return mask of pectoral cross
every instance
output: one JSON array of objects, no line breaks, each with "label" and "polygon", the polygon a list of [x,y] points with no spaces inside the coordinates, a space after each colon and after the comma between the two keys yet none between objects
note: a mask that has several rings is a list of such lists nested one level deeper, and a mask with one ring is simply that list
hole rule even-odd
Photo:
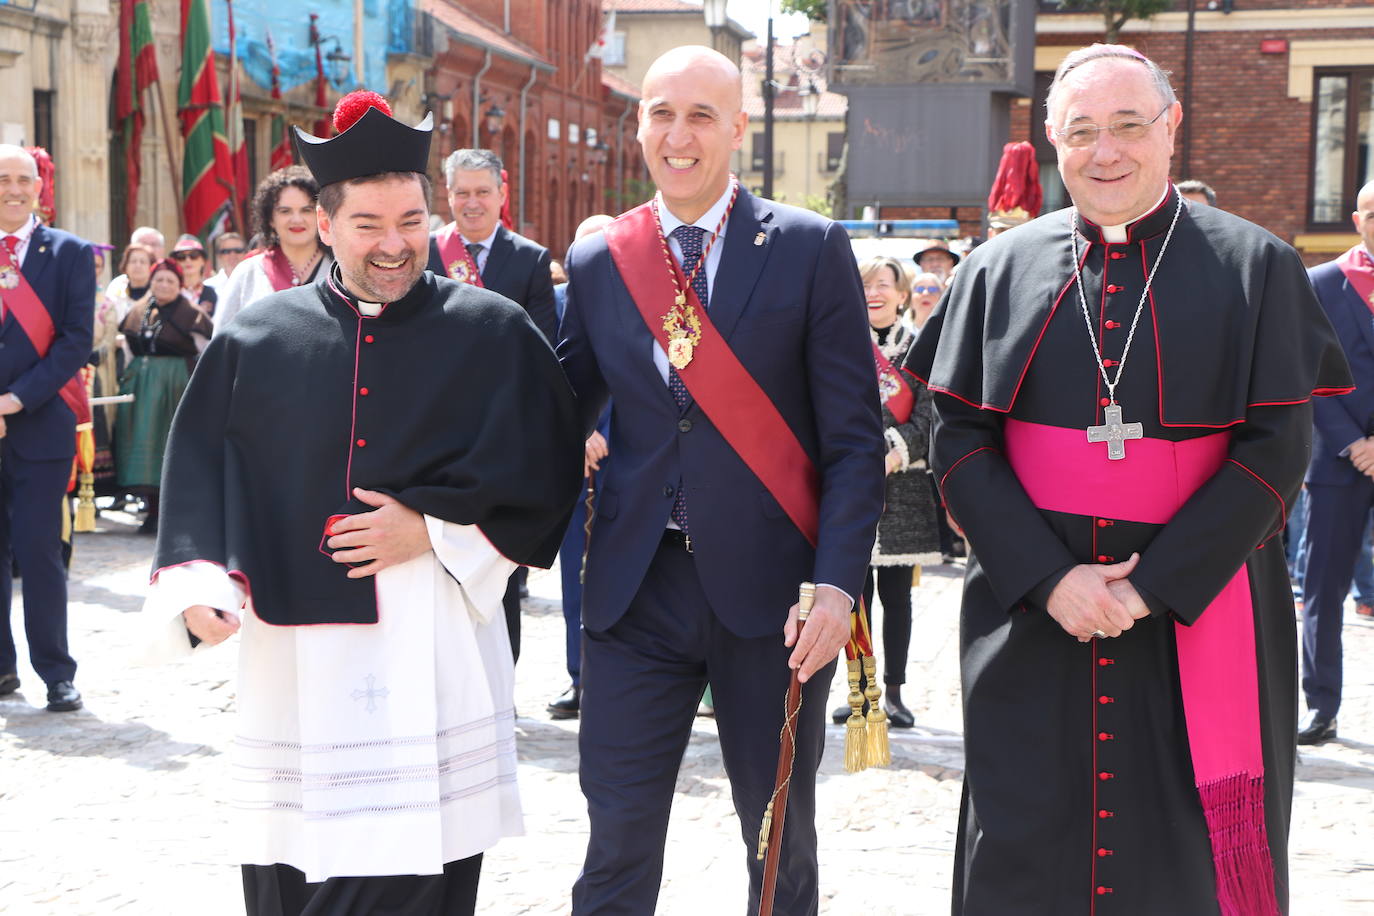
[{"label": "pectoral cross", "polygon": [[1088,427],[1086,430],[1088,442],[1093,443],[1106,442],[1108,446],[1107,457],[1111,460],[1121,460],[1125,458],[1125,440],[1143,438],[1143,428],[1141,423],[1122,423],[1122,409],[1119,405],[1113,404],[1104,408],[1104,421],[1102,425]]}]

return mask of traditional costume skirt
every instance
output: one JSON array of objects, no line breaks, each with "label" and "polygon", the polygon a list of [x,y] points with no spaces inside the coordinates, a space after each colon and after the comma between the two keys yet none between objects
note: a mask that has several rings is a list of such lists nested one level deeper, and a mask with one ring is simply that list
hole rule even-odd
[{"label": "traditional costume skirt", "polygon": [[162,463],[172,419],[189,379],[187,360],[180,356],[139,356],[133,360],[121,381],[120,394],[134,394],[135,401],[119,405],[116,423],[117,430],[115,456],[118,484],[123,487],[160,486]]}]

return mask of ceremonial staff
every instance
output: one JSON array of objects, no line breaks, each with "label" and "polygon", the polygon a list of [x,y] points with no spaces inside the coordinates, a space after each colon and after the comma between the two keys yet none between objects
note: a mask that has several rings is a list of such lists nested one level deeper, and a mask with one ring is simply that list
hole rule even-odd
[{"label": "ceremonial staff", "polygon": [[[779,866],[788,795],[795,754],[796,738],[796,725],[802,701],[798,670],[793,668],[785,702],[785,714],[780,736],[780,748],[775,788],[763,816],[756,859],[765,861],[758,916],[771,916]],[[816,587],[814,583],[804,582],[800,587],[797,636],[799,640],[814,603]]]}]

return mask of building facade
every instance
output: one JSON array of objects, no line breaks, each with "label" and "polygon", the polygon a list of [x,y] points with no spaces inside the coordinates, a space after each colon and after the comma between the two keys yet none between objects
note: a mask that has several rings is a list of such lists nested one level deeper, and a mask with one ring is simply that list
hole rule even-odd
[{"label": "building facade", "polygon": [[614,28],[609,36],[603,63],[607,71],[638,87],[650,64],[669,49],[685,45],[701,45],[714,48],[733,61],[741,61],[743,43],[755,36],[737,22],[727,19],[723,26],[714,31],[707,27],[702,3],[683,0],[602,0],[604,10],[615,15]]},{"label": "building facade", "polygon": [[420,10],[432,25],[430,46],[433,58],[425,95],[441,126],[432,153],[436,183],[435,213],[448,220],[440,163],[452,150],[477,145],[492,149],[503,159],[509,175],[512,216],[519,230],[560,256],[571,242],[577,223],[596,213],[616,214],[641,201],[645,195],[642,158],[634,138],[638,90],[602,69],[602,61],[589,54],[602,34],[603,14],[598,0],[473,0],[461,4],[446,0],[421,0]]},{"label": "building facade", "polygon": [[[847,98],[827,90],[825,60],[826,37],[824,25],[817,25],[808,34],[799,36],[787,43],[775,44],[773,81],[777,88],[774,100],[774,132],[773,149],[774,171],[773,198],[781,202],[825,212],[830,212],[832,187],[838,176],[845,151]],[[763,167],[766,160],[764,132],[765,106],[762,88],[766,78],[766,41],[751,40],[743,47],[741,64],[745,112],[749,118],[748,133],[735,161],[735,172],[753,193],[762,193]]]}]

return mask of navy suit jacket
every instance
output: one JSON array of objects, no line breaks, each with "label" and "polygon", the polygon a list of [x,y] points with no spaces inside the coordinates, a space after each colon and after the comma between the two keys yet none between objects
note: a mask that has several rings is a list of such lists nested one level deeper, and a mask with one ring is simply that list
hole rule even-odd
[{"label": "navy suit jacket", "polygon": [[1362,475],[1340,452],[1356,440],[1374,432],[1374,314],[1355,292],[1335,261],[1309,269],[1309,277],[1345,353],[1357,389],[1350,394],[1312,399],[1314,424],[1313,455],[1307,476],[1307,483],[1334,485],[1354,484]]},{"label": "navy suit jacket", "polygon": [[[555,305],[549,253],[546,248],[499,225],[481,274],[484,287],[506,297],[524,308],[552,346],[556,342],[558,322]],[[431,234],[429,269],[441,278],[449,276],[438,249],[436,238]]]},{"label": "navy suit jacket", "polygon": [[[712,609],[730,631],[746,639],[779,634],[802,580],[831,584],[859,597],[884,500],[884,445],[875,370],[862,288],[847,235],[841,226],[816,214],[754,197],[741,190],[729,221],[709,303],[709,316],[744,366],[775,405],[821,473],[820,540],[815,551],[694,401],[680,411],[653,361],[653,337],[612,262],[603,233],[574,244],[567,265],[570,278],[559,353],[589,432],[608,396],[613,400],[609,463],[600,487],[584,587],[583,624],[594,631],[607,630],[622,616],[641,585],[667,523],[679,480],[684,488],[695,563]],[[646,269],[666,269],[656,258]]]},{"label": "navy suit jacket", "polygon": [[57,337],[42,360],[22,327],[7,308],[0,329],[0,393],[11,392],[23,402],[23,410],[7,417],[6,445],[13,455],[30,461],[71,459],[75,453],[75,417],[58,392],[79,370],[91,355],[95,298],[95,275],[91,245],[75,236],[40,224],[32,233],[21,270],[51,316]]}]

